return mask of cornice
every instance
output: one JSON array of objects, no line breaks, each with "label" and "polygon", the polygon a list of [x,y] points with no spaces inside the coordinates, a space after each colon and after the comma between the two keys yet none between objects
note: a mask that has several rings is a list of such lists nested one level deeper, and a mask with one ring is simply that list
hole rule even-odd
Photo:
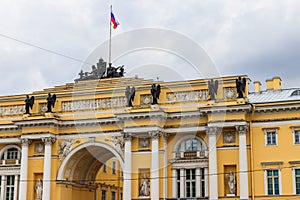
[{"label": "cornice", "polygon": [[57,125],[58,123],[59,122],[55,119],[28,119],[30,120],[16,121],[15,124],[16,126],[21,127],[25,127],[40,126]]},{"label": "cornice", "polygon": [[146,112],[133,112],[115,113],[116,118],[122,120],[142,119],[146,119],[150,118],[157,119],[166,119],[167,115],[164,111],[160,110],[154,111],[150,110]]},{"label": "cornice", "polygon": [[295,111],[299,111],[300,109],[300,104],[290,104],[280,105],[276,104],[278,105],[257,105],[255,108],[255,113],[265,113],[270,112],[268,113],[277,112],[284,112]]},{"label": "cornice", "polygon": [[70,120],[66,120],[58,121],[58,125],[61,127],[65,127],[80,126],[97,125],[101,124],[102,125],[111,125],[120,122],[120,120],[115,118],[111,118],[99,119],[95,118],[97,119],[92,119]]},{"label": "cornice", "polygon": [[168,113],[167,118],[168,119],[173,119],[171,120],[178,119],[187,119],[196,118],[200,118],[200,117],[202,113],[199,113],[198,109],[197,111],[185,111],[173,113]]},{"label": "cornice", "polygon": [[220,106],[216,106],[218,105],[208,108],[200,108],[199,110],[201,114],[222,113],[231,112],[249,112],[251,109],[251,105],[249,104],[245,104],[243,105],[236,105]]}]

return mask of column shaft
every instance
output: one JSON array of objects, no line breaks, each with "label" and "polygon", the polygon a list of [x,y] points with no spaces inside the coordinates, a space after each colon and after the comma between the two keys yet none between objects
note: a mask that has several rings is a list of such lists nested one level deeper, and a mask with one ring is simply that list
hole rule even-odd
[{"label": "column shaft", "polygon": [[218,198],[218,180],[217,161],[216,140],[216,139],[218,128],[214,127],[210,127],[208,128],[209,150],[209,199],[212,200],[217,200]]},{"label": "column shaft", "polygon": [[124,183],[123,189],[124,187],[123,194],[123,199],[129,200],[132,199],[131,193],[132,191],[131,172],[132,174],[132,164],[131,145],[131,140],[132,140],[131,136],[128,136],[124,137],[125,144],[124,145],[124,167],[123,171]]},{"label": "column shaft", "polygon": [[19,200],[26,200],[27,198],[27,188],[28,170],[28,146],[31,142],[30,140],[26,139],[21,139],[22,147],[21,163],[20,182],[20,188],[19,193],[22,195],[19,195]]},{"label": "column shaft", "polygon": [[43,138],[43,140],[45,143],[44,163],[44,167],[43,182],[43,188],[42,199],[45,200],[50,200],[51,196],[51,161],[52,143],[56,140],[52,137],[47,137],[49,138]]},{"label": "column shaft", "polygon": [[247,153],[246,138],[247,126],[237,126],[236,128],[238,132],[239,136],[239,156],[240,174],[239,172],[240,178],[239,182],[240,192],[240,199],[243,200],[247,200],[249,199],[248,182],[248,172]]},{"label": "column shaft", "polygon": [[200,168],[196,168],[196,197],[200,197],[201,195],[201,179],[200,172]]},{"label": "column shaft", "polygon": [[18,181],[19,183],[18,179],[19,181],[19,175],[15,175],[15,179],[14,186],[15,190],[14,188],[14,200],[17,200],[18,196]]},{"label": "column shaft", "polygon": [[151,168],[151,199],[154,200],[159,200],[159,153],[158,142],[158,138],[154,137],[152,137],[152,151]]},{"label": "column shaft", "polygon": [[185,196],[185,171],[184,169],[180,169],[180,198],[184,198]]},{"label": "column shaft", "polygon": [[172,198],[177,198],[177,173],[176,169],[172,169]]},{"label": "column shaft", "polygon": [[0,195],[1,199],[5,199],[5,195],[4,197],[5,193],[6,181],[6,177],[7,176],[3,175],[1,177],[1,197]]}]

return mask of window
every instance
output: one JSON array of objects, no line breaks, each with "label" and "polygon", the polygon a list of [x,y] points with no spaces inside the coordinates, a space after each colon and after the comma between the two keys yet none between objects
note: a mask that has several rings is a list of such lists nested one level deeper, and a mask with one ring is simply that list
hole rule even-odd
[{"label": "window", "polygon": [[186,175],[185,173],[186,177],[185,175],[186,181],[186,197],[195,197],[196,195],[196,170],[194,169],[186,169]]},{"label": "window", "polygon": [[267,140],[266,144],[269,145],[277,145],[277,135],[276,131],[268,131],[266,135],[267,135]]},{"label": "window", "polygon": [[114,160],[112,163],[112,174],[116,174],[116,162]]},{"label": "window", "polygon": [[300,130],[294,130],[294,143],[296,144],[300,144]]},{"label": "window", "polygon": [[123,200],[123,193],[121,191],[120,196],[120,200]]},{"label": "window", "polygon": [[178,169],[176,170],[177,176],[176,180],[177,184],[177,198],[180,198],[180,169]]},{"label": "window", "polygon": [[106,200],[106,190],[102,190],[101,193],[101,200]]},{"label": "window", "polygon": [[20,153],[18,149],[16,148],[10,148],[6,150],[2,156],[2,160],[18,160],[20,156]]},{"label": "window", "polygon": [[295,169],[295,182],[296,190],[296,194],[300,194],[300,169]]},{"label": "window", "polygon": [[270,195],[279,195],[279,173],[277,169],[275,170],[266,170],[267,180],[267,194]]},{"label": "window", "polygon": [[112,191],[111,194],[111,200],[116,200],[116,192]]},{"label": "window", "polygon": [[6,198],[4,199],[9,200],[13,200],[14,198],[14,184],[15,176],[13,175],[9,175],[11,176],[7,176],[6,187]]},{"label": "window", "polygon": [[103,172],[106,173],[107,172],[106,165],[107,164],[103,164]]}]

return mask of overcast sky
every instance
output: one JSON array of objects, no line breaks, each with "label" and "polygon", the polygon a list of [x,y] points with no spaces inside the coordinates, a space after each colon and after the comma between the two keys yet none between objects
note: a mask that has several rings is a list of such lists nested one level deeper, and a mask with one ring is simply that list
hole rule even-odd
[{"label": "overcast sky", "polygon": [[[77,61],[75,59],[95,64],[97,58],[89,59],[92,55],[107,60],[107,48],[106,43],[109,36],[109,6],[113,4],[113,11],[120,24],[118,28],[112,31],[113,38],[113,53],[120,44],[117,37],[124,40],[126,34],[147,28],[172,31],[180,36],[184,36],[189,40],[198,44],[212,61],[219,76],[246,74],[253,81],[260,80],[263,84],[265,80],[279,75],[283,82],[283,88],[300,87],[299,75],[300,71],[300,0],[254,0],[250,1],[234,0],[167,0],[130,0],[126,1],[116,0],[112,1],[96,0],[0,0],[0,62],[1,74],[0,95],[21,94],[28,93],[45,88],[72,82],[76,78],[80,69],[89,70],[90,66]],[[189,63],[186,55],[174,54],[172,48],[164,51],[157,46],[153,49],[142,48],[138,51],[128,52],[113,61],[115,65],[125,65],[126,71],[126,76],[132,76],[136,74],[141,77],[165,80],[183,79],[206,78],[205,73],[198,77],[192,70],[192,65],[198,63]],[[25,42],[74,58],[75,60],[61,56],[9,39],[4,35]],[[104,55],[97,55],[99,47]],[[190,53],[195,50],[192,46],[190,50],[184,53]],[[166,39],[157,37],[158,43]],[[129,49],[132,42],[125,41]],[[189,76],[188,72],[194,75]]]}]

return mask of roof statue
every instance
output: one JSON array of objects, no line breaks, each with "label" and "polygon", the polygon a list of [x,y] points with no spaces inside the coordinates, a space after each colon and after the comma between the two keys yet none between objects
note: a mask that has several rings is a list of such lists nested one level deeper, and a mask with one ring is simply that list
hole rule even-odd
[{"label": "roof statue", "polygon": [[135,91],[135,87],[130,88],[130,86],[128,86],[125,91],[125,94],[127,102],[127,107],[131,107],[133,106],[132,104],[133,99],[134,101]]},{"label": "roof statue", "polygon": [[215,95],[217,95],[218,87],[218,82],[216,79],[215,82],[212,78],[209,82],[208,80],[208,88],[210,96],[210,100],[215,100]]},{"label": "roof statue", "polygon": [[236,80],[236,85],[238,96],[238,98],[242,98],[244,97],[243,93],[245,92],[246,82],[246,78],[244,78],[238,77]]},{"label": "roof statue", "polygon": [[45,112],[52,112],[52,106],[54,109],[54,107],[56,100],[56,95],[55,94],[51,95],[52,94],[48,93],[47,102],[47,111]]},{"label": "roof statue", "polygon": [[151,88],[151,92],[153,99],[152,105],[153,103],[153,105],[158,104],[158,101],[157,101],[159,98],[161,90],[161,87],[158,83],[157,87],[154,83]]},{"label": "roof statue", "polygon": [[110,62],[108,68],[107,66],[106,68],[107,64],[101,57],[96,65],[92,65],[92,69],[91,72],[83,72],[83,70],[81,70],[79,74],[79,78],[75,79],[74,81],[76,82],[84,80],[95,80],[103,78],[110,78],[123,77],[125,72],[124,71],[124,66],[114,67]]},{"label": "roof statue", "polygon": [[29,95],[26,95],[25,104],[25,113],[23,114],[30,114],[30,109],[32,109],[34,102],[34,96],[31,96],[29,99]]}]

